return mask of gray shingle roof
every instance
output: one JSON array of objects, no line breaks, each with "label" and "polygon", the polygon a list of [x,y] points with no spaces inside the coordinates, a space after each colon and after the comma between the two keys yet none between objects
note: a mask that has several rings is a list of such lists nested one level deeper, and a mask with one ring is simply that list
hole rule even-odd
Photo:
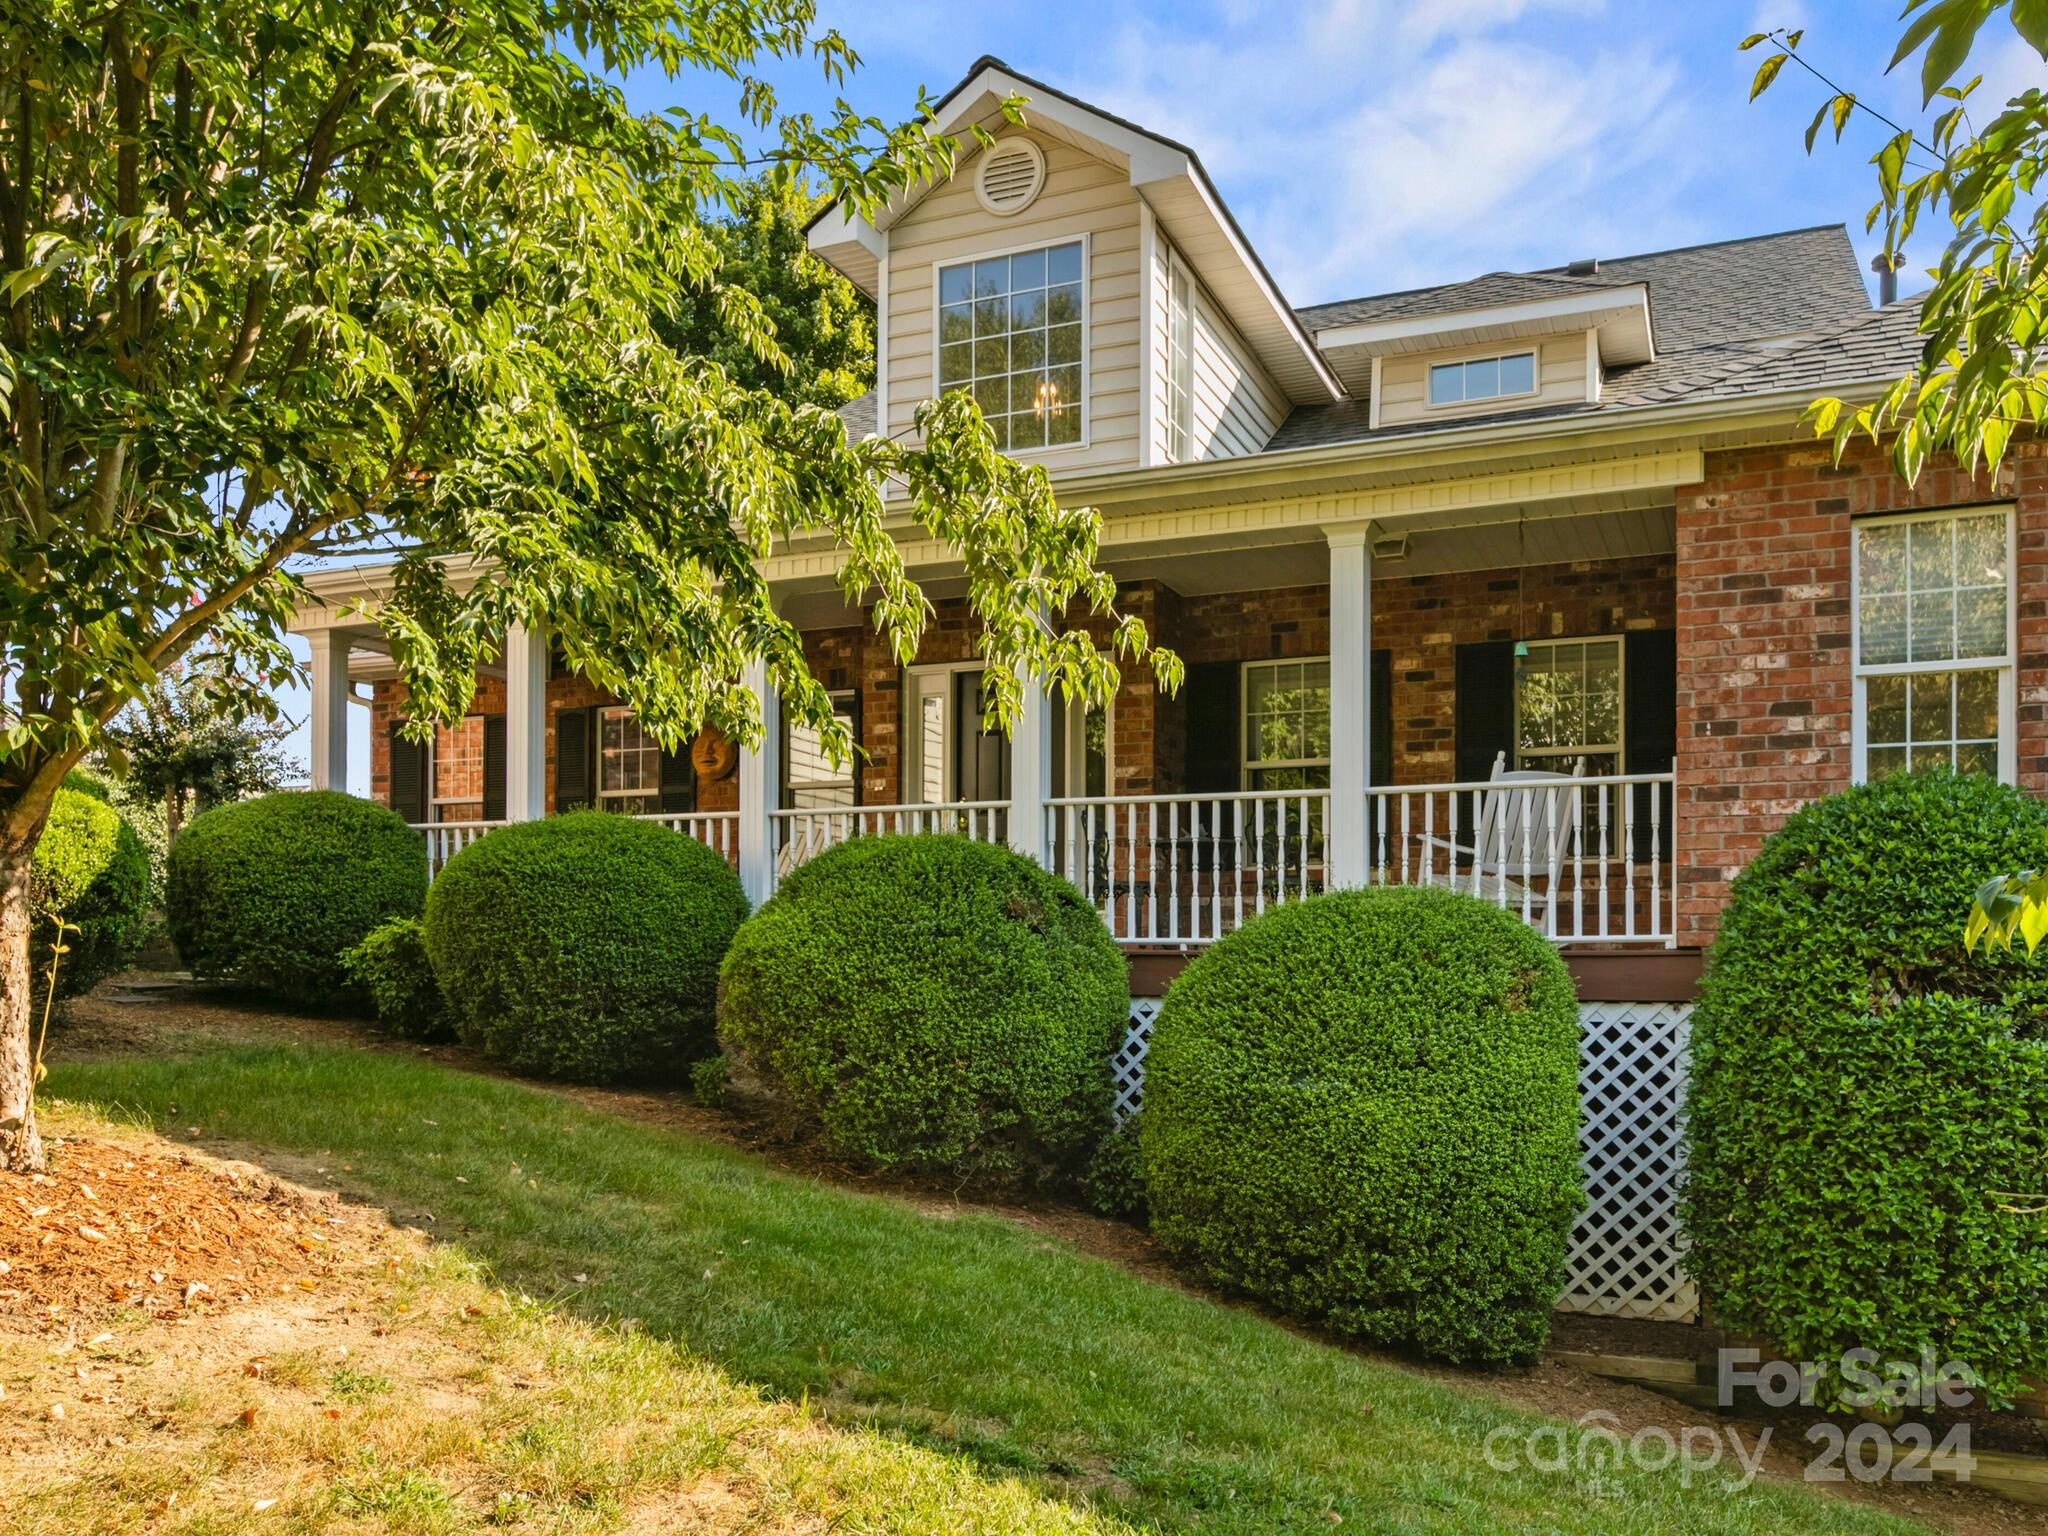
[{"label": "gray shingle roof", "polygon": [[838,408],[836,413],[845,425],[849,442],[857,442],[876,433],[878,418],[876,390],[871,389]]},{"label": "gray shingle roof", "polygon": [[1340,301],[1297,310],[1297,316],[1312,330],[1324,330],[1365,322],[1419,317],[1554,297],[1561,294],[1621,286],[1636,279],[1614,279],[1601,275],[1581,277],[1545,272],[1522,273],[1495,272],[1464,282]]},{"label": "gray shingle roof", "polygon": [[1543,283],[1644,284],[1649,288],[1658,356],[1648,363],[1608,373],[1599,403],[1548,406],[1370,429],[1368,402],[1357,400],[1295,409],[1265,447],[1273,452],[1541,419],[1611,413],[1696,399],[1735,398],[1905,371],[1917,357],[1917,301],[1872,310],[1845,228],[1835,225],[1603,261],[1593,278],[1572,278],[1559,269],[1521,274],[1492,274],[1467,282],[1312,307],[1299,312],[1311,328],[1402,316],[1457,312],[1481,302],[1508,303],[1558,290]]}]

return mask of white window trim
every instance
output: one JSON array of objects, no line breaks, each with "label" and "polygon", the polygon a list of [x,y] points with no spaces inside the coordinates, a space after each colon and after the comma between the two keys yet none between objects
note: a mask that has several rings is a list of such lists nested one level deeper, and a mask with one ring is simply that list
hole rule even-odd
[{"label": "white window trim", "polygon": [[1522,658],[1518,657],[1514,675],[1512,767],[1530,769],[1539,765],[1612,752],[1616,760],[1615,773],[1626,773],[1627,700],[1626,635],[1611,633],[1579,636],[1560,636],[1520,641],[1532,653],[1538,649],[1556,649],[1568,646],[1615,644],[1617,654],[1616,675],[1618,698],[1616,718],[1617,738],[1613,743],[1583,743],[1566,747],[1527,749],[1528,761],[1521,743],[1521,708]]},{"label": "white window trim", "polygon": [[[1867,783],[1867,679],[1874,677],[1977,670],[1997,670],[1999,677],[1999,706],[1998,779],[2005,784],[2017,782],[2017,665],[2016,616],[2017,604],[2016,519],[2014,503],[1996,502],[1852,519],[1850,544],[1852,711],[1851,722],[1853,782]],[[2000,658],[1976,658],[1896,663],[1863,663],[1861,655],[1861,624],[1860,546],[1863,533],[1868,528],[1937,521],[1992,514],[2004,516],[2006,535],[2006,631],[2004,656]]]},{"label": "white window trim", "polygon": [[[1484,351],[1456,357],[1441,357],[1426,361],[1423,380],[1423,401],[1426,410],[1453,410],[1505,400],[1528,399],[1540,394],[1542,386],[1542,359],[1540,345],[1499,351]],[[1431,396],[1431,383],[1436,367],[1463,366],[1480,362],[1504,360],[1528,355],[1532,362],[1532,385],[1530,389],[1495,393],[1474,397],[1468,396],[1452,401],[1436,402]]]},{"label": "white window trim", "polygon": [[[798,728],[797,722],[785,715],[783,722],[784,738],[778,768],[780,783],[777,790],[778,808],[790,808],[784,803],[793,798],[799,787],[810,790],[846,786],[853,796],[846,806],[832,809],[848,809],[859,806],[861,800],[860,743],[857,736],[841,779],[807,781],[801,786],[791,780],[792,756],[788,748],[788,735]],[[848,706],[856,732],[860,721],[860,698],[858,689],[847,688],[827,691],[836,714],[842,705]]]},{"label": "white window trim", "polygon": [[972,265],[975,261],[1038,251],[1078,243],[1081,248],[1081,388],[1079,437],[1076,442],[1008,451],[1010,457],[1030,459],[1070,454],[1086,450],[1092,442],[1092,238],[1086,230],[1058,236],[1044,236],[1023,244],[983,249],[945,261],[933,261],[930,268],[931,383],[933,399],[941,394],[941,276],[943,269]]},{"label": "white window trim", "polygon": [[[1165,358],[1166,460],[1170,463],[1193,462],[1198,456],[1195,451],[1194,414],[1196,333],[1197,306],[1194,275],[1179,255],[1169,247],[1167,255]],[[1187,323],[1185,356],[1177,370],[1172,346],[1175,321],[1174,300],[1177,291],[1185,297]],[[1180,404],[1185,420],[1180,452],[1175,451],[1174,438],[1177,423],[1174,405],[1175,382],[1182,384]]]},{"label": "white window trim", "polygon": [[595,761],[595,789],[598,800],[641,799],[652,797],[658,801],[661,793],[659,759],[657,758],[656,783],[650,788],[608,790],[604,786],[604,755],[603,728],[605,719],[619,716],[636,717],[637,713],[630,706],[610,705],[599,709]]},{"label": "white window trim", "polygon": [[[1248,754],[1250,742],[1248,729],[1249,680],[1254,670],[1330,663],[1329,653],[1294,657],[1260,658],[1241,662],[1239,668],[1239,697],[1237,711],[1240,765],[1240,788],[1248,790],[1253,788],[1252,777],[1256,771],[1275,769],[1333,767],[1333,759],[1329,757],[1289,759],[1251,759]],[[1294,791],[1272,791],[1283,794]]]}]

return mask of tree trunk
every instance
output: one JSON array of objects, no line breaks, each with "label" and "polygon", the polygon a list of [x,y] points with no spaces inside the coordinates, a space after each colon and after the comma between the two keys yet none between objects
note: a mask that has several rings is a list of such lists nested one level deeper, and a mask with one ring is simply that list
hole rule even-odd
[{"label": "tree trunk", "polygon": [[24,842],[0,838],[0,1167],[18,1173],[41,1171],[47,1163],[34,1117],[33,994],[29,941],[34,919],[29,890],[31,858],[36,838]]},{"label": "tree trunk", "polygon": [[166,845],[175,840],[182,826],[184,817],[185,791],[182,786],[176,786],[166,791],[165,803],[166,807]]}]

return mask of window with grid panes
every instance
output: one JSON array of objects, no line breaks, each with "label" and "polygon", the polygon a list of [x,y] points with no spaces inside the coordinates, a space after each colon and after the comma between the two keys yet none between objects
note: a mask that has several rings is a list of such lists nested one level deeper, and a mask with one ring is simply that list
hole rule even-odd
[{"label": "window with grid panes", "polygon": [[939,377],[941,392],[965,390],[972,394],[993,429],[999,449],[1016,451],[1075,444],[1082,440],[1085,379],[1083,245],[1077,241],[939,268]]}]

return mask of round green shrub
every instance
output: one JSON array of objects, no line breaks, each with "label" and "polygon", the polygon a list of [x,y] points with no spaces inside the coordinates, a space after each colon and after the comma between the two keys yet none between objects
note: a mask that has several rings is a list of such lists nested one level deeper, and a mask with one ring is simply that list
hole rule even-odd
[{"label": "round green shrub", "polygon": [[57,917],[77,928],[64,934],[65,951],[57,968],[57,996],[63,998],[82,994],[106,976],[127,967],[143,939],[148,921],[149,871],[147,853],[134,828],[107,801],[96,782],[69,788],[70,780],[56,792],[42,837],[30,859],[31,904],[35,911],[30,950],[35,999],[39,1005],[46,991]]},{"label": "round green shrub", "polygon": [[420,918],[394,918],[373,929],[361,942],[343,955],[344,964],[354,983],[369,996],[380,1025],[391,1033],[414,1041],[437,1042],[452,1039],[454,1033],[446,1002],[427,955]]},{"label": "round green shrub", "polygon": [[300,1004],[327,1003],[347,994],[350,979],[341,957],[386,920],[420,913],[427,880],[424,844],[399,816],[384,807],[331,790],[281,793],[215,807],[194,819],[178,836],[169,855],[166,898],[171,936],[183,961],[198,978],[233,981]]},{"label": "round green shrub", "polygon": [[519,1071],[591,1081],[638,1075],[678,1078],[691,1062],[716,1052],[714,1024],[718,968],[747,910],[738,879],[721,854],[659,825],[599,811],[586,811],[497,829],[454,856],[436,878],[426,904],[426,949],[464,1040]]},{"label": "round green shrub", "polygon": [[1885,1360],[1915,1360],[1924,1349],[1975,1368],[1999,1396],[2048,1373],[2048,1220],[2008,1209],[2048,1203],[2047,957],[1966,955],[1961,938],[1973,891],[1991,875],[2041,864],[2048,807],[1987,778],[1944,773],[1895,776],[1834,795],[1793,815],[1733,883],[1692,1022],[1688,1178],[1682,1207],[1692,1270],[1718,1322],[1771,1340],[1790,1357],[1833,1368],[1847,1350],[1871,1349]]},{"label": "round green shrub", "polygon": [[1111,1094],[1108,1057],[1129,1009],[1126,964],[1103,922],[1071,886],[1012,851],[949,835],[861,837],[829,850],[798,869],[743,928],[723,969],[718,1029],[737,1087],[762,1092],[797,1124],[817,1131],[832,1154],[865,1167],[962,1177],[998,1185],[1074,1178],[1107,1125]]},{"label": "round green shrub", "polygon": [[1524,1362],[1540,1352],[1564,1278],[1567,1234],[1579,1205],[1577,1005],[1572,981],[1551,945],[1521,920],[1473,897],[1441,889],[1385,888],[1319,896],[1277,907],[1197,957],[1169,990],[1148,1051],[1140,1149],[1153,1230],[1168,1249],[1197,1263],[1217,1281],[1344,1334],[1462,1362]]}]

